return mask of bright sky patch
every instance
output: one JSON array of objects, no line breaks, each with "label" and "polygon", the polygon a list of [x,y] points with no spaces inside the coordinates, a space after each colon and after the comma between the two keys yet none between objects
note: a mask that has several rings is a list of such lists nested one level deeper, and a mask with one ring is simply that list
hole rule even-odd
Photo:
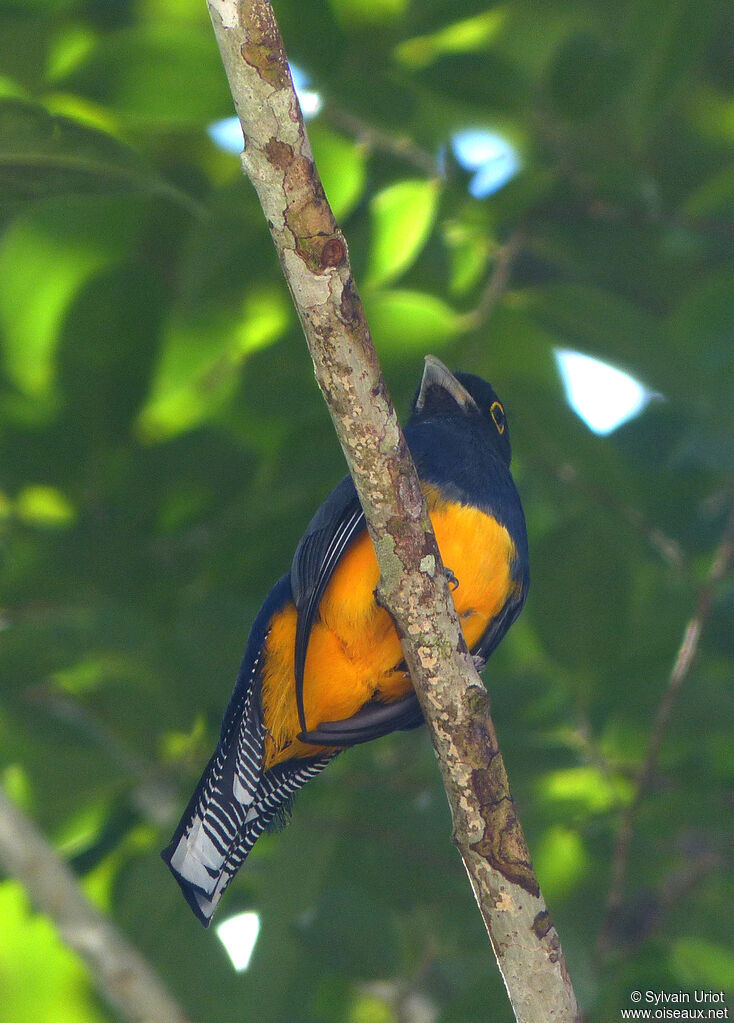
[{"label": "bright sky patch", "polygon": [[[239,154],[244,150],[244,140],[238,117],[230,117],[212,123],[207,130],[210,137],[216,146],[224,151]],[[295,90],[297,94],[304,118],[308,120],[319,113],[323,104],[321,96],[318,92],[311,89],[309,77],[295,65],[291,64],[290,68]]]},{"label": "bright sky patch", "polygon": [[260,919],[259,914],[253,911],[240,913],[224,921],[215,928],[215,932],[225,949],[235,970],[239,972],[247,970],[257,940],[260,928]]},{"label": "bright sky patch", "polygon": [[311,88],[311,78],[297,66],[290,63],[290,68],[294,86],[303,114],[305,121],[317,115],[321,110],[323,103],[320,93]]},{"label": "bright sky patch", "polygon": [[238,117],[231,117],[211,123],[207,130],[209,136],[217,147],[227,152],[238,154],[244,150],[244,139]]},{"label": "bright sky patch", "polygon": [[642,412],[652,398],[658,397],[632,376],[600,360],[569,349],[555,349],[554,354],[569,405],[595,434],[605,436]]},{"label": "bright sky patch", "polygon": [[495,193],[512,179],[520,168],[519,157],[514,147],[504,138],[495,132],[477,129],[458,132],[452,136],[451,144],[456,159],[460,166],[466,170],[474,173],[469,185],[469,193],[476,198],[484,198]]}]

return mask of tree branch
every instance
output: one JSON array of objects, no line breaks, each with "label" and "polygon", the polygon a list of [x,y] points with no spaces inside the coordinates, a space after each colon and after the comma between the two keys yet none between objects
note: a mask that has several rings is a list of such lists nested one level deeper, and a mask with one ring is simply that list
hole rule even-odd
[{"label": "tree branch", "polygon": [[534,464],[541,469],[550,477],[571,486],[604,508],[612,509],[640,535],[645,539],[668,566],[678,572],[690,570],[685,554],[678,542],[664,533],[662,529],[650,523],[638,508],[620,500],[613,489],[602,487],[587,482],[574,464],[569,462],[556,466],[552,466],[544,460],[536,459]]},{"label": "tree branch", "polygon": [[405,656],[441,766],[454,821],[454,839],[463,858],[518,1020],[530,1023],[578,1020],[578,1010],[557,934],[546,910],[511,796],[490,713],[488,696],[476,673],[461,632],[415,470],[390,401],[351,272],[346,243],[324,196],[292,84],[282,40],[268,0],[208,0],[211,17],[246,142],[242,164],[257,191],[311,352],[316,377],[325,398],[363,506],[381,570],[380,598],[395,620]]},{"label": "tree branch", "polygon": [[188,1023],[187,1017],[141,956],[109,921],[104,918],[85,898],[74,874],[30,820],[11,802],[0,786],[0,862],[8,873],[22,883],[38,908],[52,919],[65,943],[85,960],[93,980],[99,991],[120,1016],[131,1023]]},{"label": "tree branch", "polygon": [[604,922],[597,944],[597,958],[602,961],[609,952],[615,923],[622,905],[626,872],[636,818],[654,774],[662,745],[674,707],[697,652],[701,634],[712,610],[716,587],[725,576],[734,560],[734,508],[733,506],[706,579],[698,594],[695,612],[686,625],[681,643],[659,706],[648,742],[645,757],[639,770],[633,796],[623,814],[617,833],[612,862],[612,874]]},{"label": "tree branch", "polygon": [[485,325],[501,300],[508,286],[514,263],[526,242],[526,230],[522,227],[515,229],[508,239],[496,252],[492,271],[480,293],[476,307],[462,318],[463,327],[470,330],[476,330]]},{"label": "tree branch", "polygon": [[381,151],[413,166],[431,177],[443,177],[440,160],[420,147],[409,136],[391,134],[376,127],[337,105],[331,99],[324,103],[323,114],[333,126],[353,136],[359,144],[371,151]]},{"label": "tree branch", "polygon": [[160,769],[129,748],[110,727],[74,698],[51,684],[41,683],[27,688],[25,695],[36,714],[48,715],[73,727],[87,743],[93,743],[120,772],[134,783],[129,797],[132,805],[144,819],[156,827],[167,827],[175,822],[180,811],[172,782]]}]

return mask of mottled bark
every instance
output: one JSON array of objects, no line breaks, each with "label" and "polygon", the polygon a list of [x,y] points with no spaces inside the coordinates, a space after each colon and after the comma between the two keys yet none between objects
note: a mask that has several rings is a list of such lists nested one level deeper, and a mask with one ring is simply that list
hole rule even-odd
[{"label": "mottled bark", "polygon": [[518,1020],[530,1022],[578,1020],[578,1009],[556,933],[542,898],[510,792],[489,709],[489,700],[464,643],[420,487],[384,381],[352,275],[346,242],[325,199],[291,81],[285,51],[270,3],[265,0],[208,0],[212,21],[246,141],[242,164],[260,199],[311,352],[317,380],[326,401],[364,509],[381,570],[380,598],[395,620],[406,659],[440,763],[453,817],[454,839],[464,861]]}]

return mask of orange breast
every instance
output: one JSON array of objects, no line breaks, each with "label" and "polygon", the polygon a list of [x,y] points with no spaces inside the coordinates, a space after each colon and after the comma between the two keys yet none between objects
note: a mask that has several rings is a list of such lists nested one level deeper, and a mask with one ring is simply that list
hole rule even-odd
[{"label": "orange breast", "polygon": [[[311,632],[304,674],[304,704],[307,727],[348,718],[375,696],[389,703],[406,695],[412,687],[408,675],[395,669],[402,659],[400,644],[388,613],[374,602],[374,593],[380,574],[371,541],[365,531],[342,557],[321,601],[320,615]],[[430,513],[443,561],[460,583],[452,594],[468,647],[476,645],[493,617],[500,611],[513,587],[510,566],[516,551],[507,530],[492,518],[471,507],[447,504],[431,489],[426,491]],[[297,613],[292,603],[274,616],[266,642],[262,684],[264,718],[266,726],[266,768],[293,757],[312,756],[322,750],[295,739],[300,730],[295,696],[294,655]]]}]

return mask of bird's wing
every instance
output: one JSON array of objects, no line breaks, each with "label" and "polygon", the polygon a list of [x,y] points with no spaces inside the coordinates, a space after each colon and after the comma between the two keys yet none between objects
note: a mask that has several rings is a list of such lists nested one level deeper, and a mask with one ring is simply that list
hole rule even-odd
[{"label": "bird's wing", "polygon": [[408,730],[418,727],[425,722],[416,694],[412,691],[408,696],[390,704],[372,701],[363,707],[353,716],[343,721],[320,723],[316,729],[299,734],[299,739],[316,745],[341,747],[357,745],[385,735],[397,730]]},{"label": "bird's wing", "polygon": [[477,645],[471,651],[478,669],[480,673],[490,656],[519,615],[526,600],[528,585],[527,573],[525,571],[520,579],[515,579],[515,589],[501,610],[490,622],[487,629]]},{"label": "bird's wing", "polygon": [[291,588],[298,615],[295,645],[295,685],[302,741],[324,746],[349,746],[372,740],[392,732],[416,727],[422,723],[422,715],[414,694],[390,704],[374,701],[366,705],[352,717],[343,721],[319,723],[313,731],[307,731],[303,703],[304,670],[310,633],[318,617],[320,601],[340,559],[351,541],[366,529],[365,518],[351,477],[346,476],[325,501],[310,524],[295,553],[290,574]]},{"label": "bird's wing", "polygon": [[293,600],[298,613],[295,644],[295,678],[297,705],[301,730],[306,731],[303,697],[304,670],[310,633],[318,617],[320,601],[340,559],[352,539],[364,530],[366,521],[351,478],[346,476],[326,499],[312,520],[294,555],[290,575]]}]

